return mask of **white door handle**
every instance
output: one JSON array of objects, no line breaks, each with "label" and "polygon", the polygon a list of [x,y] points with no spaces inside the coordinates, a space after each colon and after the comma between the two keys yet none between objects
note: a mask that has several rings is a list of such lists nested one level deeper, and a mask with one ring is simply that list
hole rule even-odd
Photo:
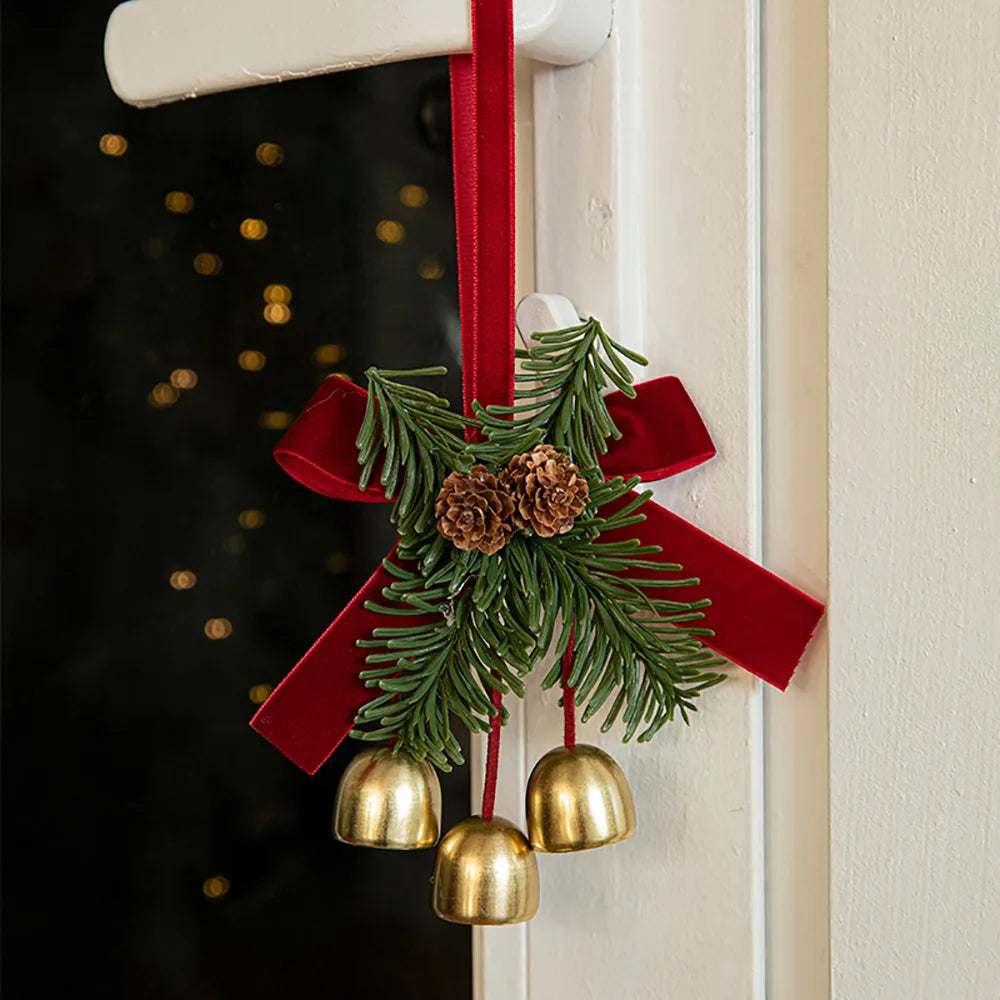
[{"label": "white door handle", "polygon": [[[116,7],[109,20],[105,40],[105,62],[114,93],[131,105],[149,106],[221,91],[395,61],[471,51],[470,0],[182,0],[131,0]],[[586,61],[600,49],[611,29],[612,0],[514,0],[515,45],[526,55],[552,64],[570,65]]]}]

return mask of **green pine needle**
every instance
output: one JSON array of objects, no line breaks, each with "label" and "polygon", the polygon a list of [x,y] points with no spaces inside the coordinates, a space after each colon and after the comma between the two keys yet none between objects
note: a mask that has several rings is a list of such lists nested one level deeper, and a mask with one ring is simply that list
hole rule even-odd
[{"label": "green pine needle", "polygon": [[[708,599],[682,601],[658,595],[699,583],[682,575],[682,567],[659,558],[659,549],[632,539],[601,542],[602,535],[641,523],[649,490],[625,500],[639,480],[605,479],[599,465],[609,438],[620,438],[601,393],[610,387],[635,396],[627,361],[645,366],[645,359],[610,339],[596,320],[590,319],[573,328],[536,335],[536,345],[517,354],[522,360],[513,407],[474,405],[471,419],[452,413],[445,398],[398,380],[444,374],[446,369],[368,370],[369,398],[357,442],[362,490],[377,481],[393,501],[392,517],[399,533],[397,560],[384,562],[393,582],[366,608],[386,615],[386,624],[357,642],[369,651],[361,678],[374,694],[358,713],[352,737],[383,741],[446,770],[463,760],[453,720],[476,732],[489,732],[493,691],[524,696],[523,679],[545,655],[556,657],[541,685],[551,687],[561,680],[560,656],[574,637],[574,665],[571,679],[586,721],[606,707],[602,732],[622,718],[625,740],[647,741],[677,714],[687,722],[701,692],[726,678],[716,669],[726,663],[700,642],[710,631],[698,625]],[[480,463],[495,471],[543,441],[567,453],[588,481],[590,502],[569,532],[547,539],[519,530],[496,555],[459,551],[437,531],[433,507],[446,475]],[[615,513],[601,513],[608,503],[626,500]],[[470,444],[464,437],[473,427],[482,439]]]}]

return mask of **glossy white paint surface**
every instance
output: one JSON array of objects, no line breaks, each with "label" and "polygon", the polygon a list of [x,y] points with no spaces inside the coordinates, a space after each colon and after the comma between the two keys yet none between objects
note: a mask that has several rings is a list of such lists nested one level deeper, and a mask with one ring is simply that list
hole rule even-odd
[{"label": "glossy white paint surface", "polygon": [[[763,27],[763,300],[764,556],[768,566],[821,600],[827,599],[828,540],[827,535],[827,0],[766,0]],[[765,778],[767,942],[767,1000],[825,1000],[829,995],[829,936],[828,629],[823,621],[786,693],[765,689]]]},{"label": "glossy white paint surface", "polygon": [[[619,4],[614,38],[593,61],[571,69],[536,68],[534,94],[535,283],[538,290],[566,295],[583,315],[596,314],[614,335],[651,356],[647,375],[679,373],[703,413],[720,449],[719,458],[658,488],[661,501],[746,552],[760,555],[760,375],[756,12],[729,3],[661,4]],[[763,819],[761,699],[757,682],[736,671],[731,681],[711,693],[691,727],[670,726],[649,746],[621,745],[620,734],[599,735],[599,719],[581,728],[580,740],[601,744],[621,762],[633,787],[639,818],[638,834],[629,842],[577,855],[539,856],[543,900],[538,917],[522,928],[478,931],[479,996],[488,1000],[532,998],[762,998],[764,993]],[[561,717],[555,694],[532,690],[507,744],[524,739],[523,769],[561,740]],[[519,807],[525,774],[515,763],[500,776],[509,811]]]},{"label": "glossy white paint surface", "polygon": [[[105,37],[105,60],[110,80],[117,95],[131,105],[152,105],[233,89],[396,61],[471,50],[470,0],[223,0],[131,0],[113,10]],[[555,64],[571,65],[592,56],[606,40],[611,24],[612,0],[518,0],[514,3],[515,41],[523,55]]]}]

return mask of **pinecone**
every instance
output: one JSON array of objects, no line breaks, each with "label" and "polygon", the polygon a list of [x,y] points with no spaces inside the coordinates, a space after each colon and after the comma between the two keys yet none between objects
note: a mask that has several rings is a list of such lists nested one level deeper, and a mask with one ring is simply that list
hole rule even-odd
[{"label": "pinecone", "polygon": [[583,510],[589,498],[589,485],[569,457],[547,444],[539,444],[530,452],[513,457],[501,475],[501,483],[513,497],[515,505],[513,521],[518,528],[531,529],[543,538],[567,532]]},{"label": "pinecone", "polygon": [[514,509],[514,501],[484,465],[474,465],[468,474],[453,472],[446,477],[434,507],[439,532],[459,549],[469,551],[478,550],[491,555],[502,549],[514,531],[510,519]]}]

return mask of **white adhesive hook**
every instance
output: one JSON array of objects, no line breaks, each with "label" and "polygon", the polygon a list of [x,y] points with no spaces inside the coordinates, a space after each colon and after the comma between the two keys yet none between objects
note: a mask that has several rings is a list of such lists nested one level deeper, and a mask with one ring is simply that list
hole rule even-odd
[{"label": "white adhesive hook", "polygon": [[[217,92],[391,62],[471,51],[470,0],[187,0],[131,0],[116,7],[109,20],[105,40],[105,61],[112,88],[123,101],[136,106],[150,106]],[[515,45],[529,57],[557,65],[574,65],[594,56],[610,33],[613,0],[514,0]]]},{"label": "white adhesive hook", "polygon": [[531,346],[536,343],[534,334],[561,330],[579,325],[581,321],[578,311],[571,301],[563,295],[544,293],[531,293],[523,298],[516,308],[515,319],[517,328],[526,345]]}]

